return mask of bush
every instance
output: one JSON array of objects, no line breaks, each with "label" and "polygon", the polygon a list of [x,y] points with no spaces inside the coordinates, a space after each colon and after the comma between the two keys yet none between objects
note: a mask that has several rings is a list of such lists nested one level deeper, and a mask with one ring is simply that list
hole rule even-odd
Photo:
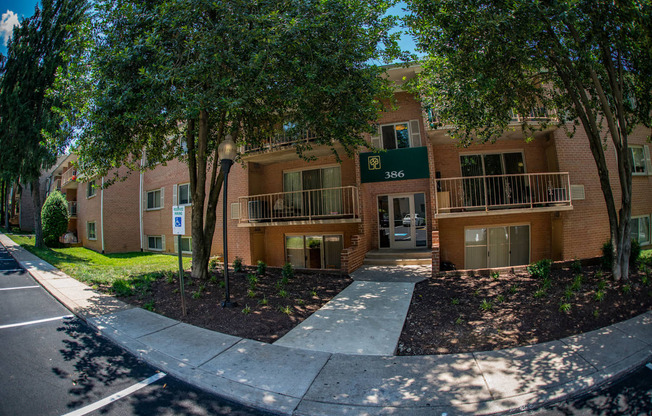
[{"label": "bush", "polygon": [[44,241],[49,246],[58,245],[60,237],[66,233],[68,229],[69,214],[68,213],[68,203],[65,196],[60,191],[53,191],[48,197],[44,203],[41,212]]},{"label": "bush", "polygon": [[233,268],[234,272],[238,273],[243,271],[243,267],[242,258],[238,257],[236,257],[233,263]]},{"label": "bush", "polygon": [[529,274],[533,277],[543,279],[547,279],[550,275],[550,271],[552,260],[548,259],[543,259],[527,266],[527,270]]},{"label": "bush", "polygon": [[286,281],[288,281],[294,277],[294,270],[292,264],[288,262],[287,264],[286,262],[282,268],[282,278]]},{"label": "bush", "polygon": [[209,270],[217,270],[221,262],[219,257],[213,257],[211,258],[210,258],[208,266]]},{"label": "bush", "polygon": [[267,266],[266,263],[260,260],[257,263],[257,273],[260,277],[261,276],[265,275]]},{"label": "bush", "polygon": [[[612,245],[611,239],[603,244],[602,249],[602,267],[607,270],[611,270],[613,263]],[[641,252],[640,244],[635,240],[631,240],[630,261],[630,266],[634,266],[638,260],[640,256]]]}]

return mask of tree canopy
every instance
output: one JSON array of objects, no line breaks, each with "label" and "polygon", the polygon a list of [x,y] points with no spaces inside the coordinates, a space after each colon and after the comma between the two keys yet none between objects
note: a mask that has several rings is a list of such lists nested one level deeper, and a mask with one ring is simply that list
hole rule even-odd
[{"label": "tree canopy", "polygon": [[[649,0],[637,1],[575,0],[560,1],[546,0],[485,1],[477,0],[408,0],[408,8],[413,13],[406,18],[406,23],[417,40],[417,47],[428,54],[417,87],[427,105],[438,118],[432,120],[432,126],[455,125],[450,134],[464,145],[495,140],[506,131],[514,113],[527,115],[555,109],[558,124],[572,134],[579,124],[586,131],[599,174],[608,213],[614,250],[614,277],[627,276],[629,252],[629,222],[631,215],[631,165],[628,149],[628,136],[637,125],[650,126],[652,111],[652,6]],[[617,212],[603,149],[608,139],[614,144],[618,158],[619,185],[622,192],[621,209]],[[532,129],[549,127],[546,123],[533,124],[523,119],[525,137],[531,136]]]},{"label": "tree canopy", "polygon": [[[21,182],[31,184],[36,213],[40,213],[41,203],[39,179],[43,171],[55,163],[58,150],[55,143],[48,139],[59,130],[60,116],[51,110],[57,104],[57,100],[45,93],[53,85],[58,68],[64,63],[62,55],[65,50],[77,24],[82,20],[86,9],[86,0],[42,0],[42,7],[37,7],[33,16],[22,20],[20,25],[14,28],[12,37],[8,44],[8,53],[6,59],[2,59],[0,87],[0,140],[2,151],[0,155],[0,164],[3,170],[11,171],[21,178]],[[43,246],[40,214],[35,216],[36,246]]]},{"label": "tree canopy", "polygon": [[[238,0],[226,2],[184,1],[103,1],[96,2],[94,17],[77,40],[77,53],[70,56],[70,67],[56,90],[68,104],[62,109],[71,132],[76,136],[81,173],[86,176],[105,175],[114,167],[125,165],[135,170],[178,157],[188,163],[193,204],[193,276],[204,276],[213,233],[216,205],[222,181],[217,162],[216,149],[227,134],[250,144],[267,139],[285,125],[292,134],[311,130],[316,136],[317,144],[339,143],[349,153],[364,142],[360,133],[371,132],[383,99],[392,93],[388,82],[381,77],[382,69],[368,62],[381,56],[379,43],[386,43],[388,52],[396,51],[396,35],[389,35],[394,19],[382,16],[391,2],[379,0]],[[141,166],[143,154],[148,162]]]}]

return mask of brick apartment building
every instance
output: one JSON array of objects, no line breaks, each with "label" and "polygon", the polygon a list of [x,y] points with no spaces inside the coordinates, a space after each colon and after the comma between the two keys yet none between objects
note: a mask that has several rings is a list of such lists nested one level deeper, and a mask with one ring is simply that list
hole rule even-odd
[{"label": "brick apartment building", "polygon": [[[339,269],[349,273],[365,263],[392,262],[398,264],[432,262],[434,273],[442,268],[475,269],[518,266],[545,258],[558,260],[598,256],[609,235],[608,219],[595,164],[582,129],[569,139],[563,129],[552,127],[535,134],[535,139],[527,143],[518,131],[507,133],[495,143],[459,149],[443,129],[432,129],[418,99],[399,88],[402,80],[415,76],[416,67],[389,69],[390,78],[397,83],[397,110],[382,114],[377,135],[369,138],[370,143],[387,151],[379,153],[363,152],[338,164],[328,146],[315,146],[310,154],[317,157],[311,163],[298,158],[292,144],[311,137],[275,137],[257,148],[244,148],[229,177],[229,262],[239,256],[246,265],[262,260],[275,267],[290,261],[296,268]],[[124,180],[102,190],[102,177],[90,183],[77,183],[71,154],[52,172],[51,188],[58,187],[66,193],[72,215],[68,240],[97,251],[112,252],[138,251],[177,252],[177,243],[172,234],[172,205],[191,205],[187,166],[175,160],[143,173],[133,172]],[[652,167],[647,139],[651,129],[640,127],[628,137],[634,165],[633,180],[632,236],[643,246],[650,246],[652,203]],[[606,155],[613,183],[618,183],[615,152],[608,141]],[[221,212],[219,208],[213,251],[216,256],[222,252]],[[531,123],[554,115],[541,109],[513,118],[527,117]],[[182,238],[182,251],[191,253],[191,235]],[[186,209],[188,225],[190,221],[190,209]],[[621,200],[616,186],[615,199]]]}]

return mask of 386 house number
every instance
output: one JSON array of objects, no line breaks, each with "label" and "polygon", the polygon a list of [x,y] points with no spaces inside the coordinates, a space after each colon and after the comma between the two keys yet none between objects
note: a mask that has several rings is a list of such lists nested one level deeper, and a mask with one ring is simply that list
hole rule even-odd
[{"label": "386 house number", "polygon": [[401,171],[385,171],[385,179],[395,179],[404,178],[405,176],[404,170],[399,170]]}]

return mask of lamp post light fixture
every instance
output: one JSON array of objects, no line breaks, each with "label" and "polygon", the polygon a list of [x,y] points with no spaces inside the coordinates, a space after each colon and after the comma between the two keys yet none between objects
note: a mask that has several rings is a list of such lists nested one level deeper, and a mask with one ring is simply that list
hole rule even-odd
[{"label": "lamp post light fixture", "polygon": [[225,292],[225,299],[221,305],[224,308],[237,306],[237,303],[231,302],[230,298],[228,268],[228,254],[227,231],[227,201],[228,175],[236,155],[236,147],[231,135],[227,135],[218,148],[218,156],[220,161],[221,169],[224,175],[223,184],[224,182],[223,191],[223,258],[224,266]]}]

